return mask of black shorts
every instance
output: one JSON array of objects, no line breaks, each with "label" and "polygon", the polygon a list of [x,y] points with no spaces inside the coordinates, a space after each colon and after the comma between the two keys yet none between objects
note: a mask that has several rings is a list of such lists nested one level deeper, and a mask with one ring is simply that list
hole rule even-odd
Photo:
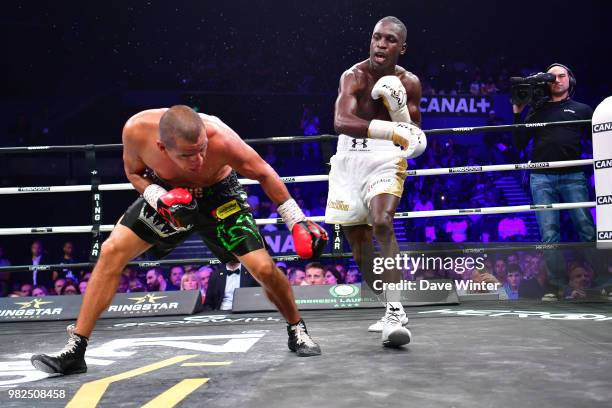
[{"label": "black shorts", "polygon": [[[177,229],[160,216],[141,196],[126,211],[120,223],[133,231],[143,240],[153,245],[150,250],[156,258],[161,258],[167,255],[193,233],[198,233],[206,245],[222,263],[237,262],[236,255],[241,256],[258,249],[264,248],[264,243],[257,226],[249,210],[250,206],[247,202],[247,195],[238,181],[236,173],[232,171],[229,176],[217,183],[208,187],[189,189],[197,201],[199,214],[196,224],[188,229],[183,228]],[[172,187],[157,182],[168,190]]]}]

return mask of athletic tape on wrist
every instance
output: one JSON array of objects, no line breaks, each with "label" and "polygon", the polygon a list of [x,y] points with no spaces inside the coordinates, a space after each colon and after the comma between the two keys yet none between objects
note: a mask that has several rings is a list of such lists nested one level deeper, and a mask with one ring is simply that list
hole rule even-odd
[{"label": "athletic tape on wrist", "polygon": [[157,202],[160,197],[168,192],[164,188],[156,184],[152,184],[145,188],[143,193],[143,197],[148,204],[156,210],[157,210]]},{"label": "athletic tape on wrist", "polygon": [[291,198],[280,205],[277,209],[278,213],[286,224],[289,230],[292,231],[294,225],[297,223],[305,220],[305,215],[295,200]]}]

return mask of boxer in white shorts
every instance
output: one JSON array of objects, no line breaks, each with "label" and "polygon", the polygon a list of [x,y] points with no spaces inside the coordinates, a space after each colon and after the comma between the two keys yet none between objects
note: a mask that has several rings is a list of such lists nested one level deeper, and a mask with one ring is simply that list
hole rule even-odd
[{"label": "boxer in white shorts", "polygon": [[383,345],[395,347],[410,343],[411,333],[405,326],[408,321],[397,292],[381,292],[373,287],[374,279],[386,282],[399,282],[402,277],[398,269],[389,270],[381,275],[373,275],[374,237],[380,245],[382,257],[395,257],[399,251],[393,228],[393,219],[402,194],[408,159],[422,154],[427,144],[425,136],[419,127],[421,119],[419,107],[421,92],[420,81],[416,76],[397,65],[398,58],[406,52],[406,26],[395,17],[385,17],[376,24],[371,38],[369,58],[345,71],[340,79],[339,95],[335,107],[334,123],[336,132],[340,134],[336,154],[331,159],[328,199],[325,218],[326,223],[341,224],[352,249],[353,255],[368,285],[378,294],[383,294],[386,304],[386,315],[378,322],[370,326],[369,331],[382,331]]}]

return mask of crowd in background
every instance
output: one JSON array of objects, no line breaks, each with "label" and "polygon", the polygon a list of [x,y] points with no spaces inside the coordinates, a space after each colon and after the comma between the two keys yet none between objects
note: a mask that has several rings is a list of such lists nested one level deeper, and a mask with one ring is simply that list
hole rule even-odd
[{"label": "crowd in background", "polygon": [[[499,284],[498,292],[501,299],[541,299],[546,289],[548,276],[546,258],[541,250],[505,250],[485,259],[483,268],[469,267],[462,271],[457,268],[452,270],[435,267],[403,270],[405,280],[412,280],[442,278]],[[76,258],[73,243],[67,240],[56,257],[46,251],[42,241],[36,240],[31,243],[31,258],[29,262],[21,260],[20,264],[42,265],[47,264],[63,264],[62,268],[44,272],[49,274],[49,279],[41,280],[42,271],[0,272],[0,297],[79,295],[86,292],[91,273],[89,269],[71,268],[71,264],[84,261]],[[147,268],[127,267],[122,271],[117,293],[152,292],[186,290],[200,290],[204,301],[210,279],[213,274],[225,270],[226,265],[175,265],[162,268]],[[363,279],[361,272],[348,259],[329,263],[312,262],[305,264],[290,264],[278,261],[277,266],[287,277],[291,285],[328,285],[362,283]],[[572,251],[566,258],[567,282],[564,295],[566,299],[582,299],[595,287],[593,267],[581,256]],[[12,262],[0,246],[0,266],[9,266]],[[607,273],[612,274],[612,259],[607,264]]]}]

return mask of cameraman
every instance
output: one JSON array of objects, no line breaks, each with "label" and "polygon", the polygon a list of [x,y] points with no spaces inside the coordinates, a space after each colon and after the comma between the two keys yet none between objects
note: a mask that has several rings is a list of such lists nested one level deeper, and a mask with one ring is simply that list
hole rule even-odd
[{"label": "cameraman", "polygon": [[[571,99],[576,83],[571,70],[561,64],[552,64],[546,72],[555,76],[554,82],[546,83],[548,98],[530,102],[531,108],[525,119],[525,123],[533,123],[591,119],[593,112],[589,106],[575,101]],[[577,160],[581,159],[581,137],[589,135],[590,126],[567,125],[561,126],[514,130],[514,140],[517,151],[523,151],[533,137],[532,162],[538,162]],[[585,174],[575,166],[555,169],[548,168],[533,170],[530,175],[530,187],[534,204],[543,204],[581,202],[590,201]],[[542,241],[548,243],[559,242],[561,237],[559,211],[536,211],[536,216]],[[572,222],[581,241],[595,241],[595,229],[592,217],[587,208],[569,210]],[[552,256],[547,261],[550,273],[548,282],[555,287],[562,287],[565,282],[560,280],[565,274],[558,261],[553,262]],[[521,116],[526,104],[518,104],[513,98],[514,123],[522,123]]]}]

